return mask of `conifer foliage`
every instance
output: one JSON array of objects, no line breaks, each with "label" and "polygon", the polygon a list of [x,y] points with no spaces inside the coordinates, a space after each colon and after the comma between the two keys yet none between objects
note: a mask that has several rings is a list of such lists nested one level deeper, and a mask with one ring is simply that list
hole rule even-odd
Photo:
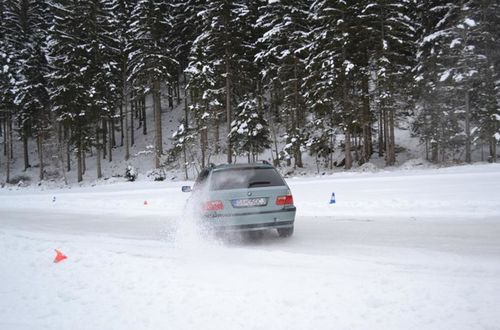
[{"label": "conifer foliage", "polygon": [[[55,166],[61,178],[75,169],[78,182],[84,179],[89,158],[96,162],[96,178],[103,176],[101,160],[115,161],[114,152],[122,147],[126,162],[132,157],[138,128],[147,135],[147,122],[154,120],[154,147],[147,147],[154,158],[150,165],[158,168],[180,161],[188,177],[188,166],[205,167],[218,154],[229,161],[254,161],[261,157],[271,158],[276,166],[305,167],[305,159],[313,156],[318,167],[342,166],[347,169],[365,163],[373,157],[383,157],[387,166],[397,165],[398,147],[397,129],[409,129],[425,147],[427,159],[433,162],[471,162],[479,159],[496,163],[500,133],[500,7],[494,0],[429,1],[403,0],[353,1],[323,0],[280,1],[218,0],[0,0],[0,142],[3,147],[0,157],[0,166],[8,182],[13,161],[20,161],[26,171],[34,165],[39,169],[39,180],[47,179],[47,165]],[[183,108],[183,118],[169,118],[173,107]],[[173,137],[166,136],[166,130],[175,132]]]}]

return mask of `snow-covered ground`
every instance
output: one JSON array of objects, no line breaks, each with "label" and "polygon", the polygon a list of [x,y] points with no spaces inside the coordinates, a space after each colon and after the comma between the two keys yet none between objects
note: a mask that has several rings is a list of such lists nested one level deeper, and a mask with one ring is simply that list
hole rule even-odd
[{"label": "snow-covered ground", "polygon": [[[199,238],[181,213],[187,194],[179,192],[183,182],[152,182],[120,183],[78,188],[50,190],[39,187],[0,189],[0,329],[362,329],[499,329],[500,322],[500,165],[493,164],[434,169],[348,173],[288,180],[298,209],[295,236],[280,240],[274,232],[266,232],[262,239]],[[54,249],[59,249],[69,257],[60,263],[53,263]],[[178,223],[181,227],[175,236],[171,229]],[[336,204],[329,204],[332,191],[336,198]]]}]

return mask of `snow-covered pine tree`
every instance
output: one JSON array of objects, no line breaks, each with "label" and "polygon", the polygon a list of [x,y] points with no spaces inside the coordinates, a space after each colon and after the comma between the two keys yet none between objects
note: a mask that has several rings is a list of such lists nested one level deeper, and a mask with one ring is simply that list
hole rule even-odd
[{"label": "snow-covered pine tree", "polygon": [[235,118],[231,124],[232,128],[229,135],[236,154],[246,154],[249,162],[255,162],[259,154],[270,147],[269,130],[267,121],[264,119],[262,111],[259,111],[257,99],[253,98],[249,95],[239,104]]},{"label": "snow-covered pine tree", "polygon": [[5,8],[6,12],[5,21],[9,40],[14,50],[14,55],[16,59],[16,76],[17,92],[14,101],[16,105],[16,121],[19,126],[19,131],[23,144],[24,166],[26,171],[30,164],[28,153],[28,139],[34,136],[37,140],[40,167],[40,180],[43,180],[43,159],[42,146],[43,138],[49,130],[49,117],[47,84],[44,76],[47,72],[47,65],[45,52],[47,35],[46,28],[48,24],[47,9],[44,1],[24,0],[20,1],[5,1]]},{"label": "snow-covered pine tree", "polygon": [[[204,48],[198,43],[199,39],[196,39],[192,47],[189,64],[185,71],[187,79],[186,89],[190,91],[191,97],[191,103],[188,108],[192,122],[193,128],[200,141],[201,163],[201,168],[205,167],[208,154],[211,152],[209,145],[209,134],[208,134],[210,123],[215,123],[218,128],[218,114],[220,111],[222,103],[219,99],[220,94],[216,88],[216,84],[217,78],[215,74],[215,70],[209,61],[207,61],[207,55]],[[187,129],[186,122],[184,124],[184,128]]]},{"label": "snow-covered pine tree", "polygon": [[14,52],[14,48],[7,37],[8,31],[6,24],[6,10],[5,1],[0,1],[0,125],[2,125],[1,134],[3,142],[3,152],[6,175],[6,182],[10,182],[11,161],[13,156],[12,141],[13,137],[12,130],[12,118],[15,107],[14,98],[17,92],[15,73],[16,66]]},{"label": "snow-covered pine tree", "polygon": [[129,81],[135,82],[137,80],[149,86],[153,97],[153,103],[155,127],[155,165],[158,169],[161,165],[161,159],[163,152],[162,124],[161,113],[161,82],[166,81],[168,85],[172,80],[172,77],[177,74],[177,63],[172,52],[172,18],[171,14],[172,10],[170,2],[165,0],[139,0],[135,6],[132,15],[132,22],[130,28],[130,33],[132,36],[131,44]]},{"label": "snow-covered pine tree", "polygon": [[[490,144],[497,145],[493,139],[496,121],[494,99],[496,99],[494,83],[495,79],[494,59],[495,43],[487,40],[492,40],[496,30],[488,26],[496,20],[494,15],[485,15],[494,12],[491,8],[480,1],[464,1],[457,3],[443,3],[436,1],[423,8],[435,16],[434,20],[427,23],[427,28],[421,37],[420,48],[418,55],[417,80],[421,82],[421,95],[432,96],[431,101],[424,97],[421,102],[422,108],[420,119],[417,123],[423,132],[433,135],[431,143],[433,161],[438,161],[438,149],[443,162],[449,153],[456,159],[465,154],[465,161],[471,162],[472,142],[481,136]],[[432,109],[427,105],[433,104]]]},{"label": "snow-covered pine tree", "polygon": [[89,121],[92,125],[92,131],[91,146],[97,150],[96,161],[97,178],[102,178],[101,162],[102,152],[106,146],[104,133],[107,132],[107,121],[111,119],[120,99],[120,85],[117,85],[116,75],[117,65],[116,61],[114,60],[117,43],[113,36],[114,32],[110,10],[112,4],[106,1],[82,0],[79,5],[80,9],[85,13],[86,19],[82,29],[88,60],[85,67],[86,79],[85,83],[89,89],[87,97],[88,101]]},{"label": "snow-covered pine tree", "polygon": [[[200,17],[205,9],[205,2],[197,0],[192,0],[176,4],[177,14],[176,18],[177,26],[183,37],[178,37],[176,50],[180,65],[184,69],[183,74],[185,80],[184,121],[179,127],[176,139],[182,137],[182,133],[189,132],[199,141],[200,151],[200,167],[205,167],[209,154],[217,149],[218,137],[214,141],[215,147],[210,149],[209,138],[210,123],[217,123],[222,104],[220,91],[215,88],[216,81],[215,70],[208,49],[205,45],[206,34],[201,31],[205,25],[207,17]],[[185,165],[187,162],[187,144],[181,144]]]},{"label": "snow-covered pine tree", "polygon": [[172,137],[173,143],[173,147],[169,151],[169,161],[172,162],[178,160],[182,157],[181,163],[184,170],[184,175],[186,180],[189,179],[188,170],[188,166],[196,160],[197,156],[197,151],[199,150],[197,140],[197,133],[195,129],[188,127],[183,123],[181,123],[178,128],[176,132],[173,133]]},{"label": "snow-covered pine tree", "polygon": [[421,139],[425,144],[426,150],[426,159],[435,162],[439,162],[439,152],[444,158],[444,152],[446,149],[447,141],[445,132],[449,130],[454,126],[446,122],[446,110],[442,101],[444,91],[438,91],[439,79],[435,73],[442,64],[438,60],[441,46],[439,40],[435,41],[435,37],[439,34],[439,29],[443,28],[448,10],[448,1],[437,0],[420,3],[417,8],[420,15],[420,27],[418,31],[418,49],[416,55],[416,66],[414,70],[416,90],[415,90],[418,101],[416,110],[416,116],[413,125],[413,130],[420,135]]},{"label": "snow-covered pine tree", "polygon": [[61,130],[64,137],[59,142],[65,144],[64,148],[67,152],[66,162],[68,172],[71,168],[69,153],[72,145],[76,148],[78,182],[83,180],[83,172],[82,156],[83,150],[83,138],[90,135],[84,124],[85,112],[79,105],[87,103],[83,97],[86,88],[80,84],[84,79],[84,74],[80,69],[86,61],[84,54],[79,46],[80,40],[78,22],[77,7],[64,0],[56,0],[49,5],[54,18],[49,33],[49,55],[51,71],[48,76],[51,106],[57,122],[62,126]]},{"label": "snow-covered pine tree", "polygon": [[261,80],[259,79],[260,73],[263,68],[262,63],[255,62],[255,56],[259,51],[257,41],[265,31],[256,24],[260,16],[262,7],[268,2],[264,0],[258,0],[256,1],[246,1],[244,6],[241,6],[238,11],[238,18],[237,22],[239,27],[237,32],[241,43],[241,46],[235,60],[236,70],[238,73],[235,77],[235,84],[234,93],[239,100],[248,100],[248,94],[253,94],[257,100],[257,105],[260,112],[263,109],[265,101],[264,99],[265,95]]},{"label": "snow-covered pine tree", "polygon": [[446,87],[453,90],[452,94],[459,99],[457,106],[452,115],[457,116],[458,119],[463,122],[463,127],[459,135],[452,137],[456,142],[465,146],[465,162],[471,162],[471,146],[472,142],[471,133],[471,119],[473,115],[470,101],[471,93],[479,79],[480,67],[486,64],[486,59],[485,55],[478,52],[477,43],[477,39],[479,32],[478,24],[471,15],[469,4],[464,4],[455,8],[449,15],[456,16],[455,25],[447,31],[448,33],[439,37],[445,39],[444,43],[450,46],[443,48],[440,58],[443,62],[446,69],[438,73],[439,79]]},{"label": "snow-covered pine tree", "polygon": [[258,42],[260,52],[256,54],[256,62],[265,65],[262,71],[264,84],[273,94],[281,94],[283,102],[281,108],[281,116],[286,124],[286,149],[283,153],[294,158],[294,166],[303,167],[302,155],[305,139],[304,126],[307,114],[302,86],[305,75],[308,39],[310,28],[308,5],[306,2],[287,1],[271,2],[261,8],[262,16],[258,19],[257,26],[265,31],[263,35]]},{"label": "snow-covered pine tree", "polygon": [[[475,46],[478,48],[478,52],[486,57],[480,70],[475,92],[472,99],[472,105],[475,109],[476,117],[472,119],[478,123],[476,136],[481,140],[481,150],[483,150],[482,145],[486,144],[488,148],[488,160],[492,162],[497,162],[497,146],[500,141],[500,43],[497,41],[500,40],[500,3],[485,1],[474,1],[469,4],[474,15],[473,17],[477,22],[479,29]],[[475,127],[472,127],[472,134],[474,138]],[[480,159],[485,160],[482,151]]]},{"label": "snow-covered pine tree", "polygon": [[[134,5],[136,1],[130,0],[111,0],[107,6],[110,10],[112,17],[111,25],[114,32],[114,41],[115,45],[114,60],[116,63],[116,68],[114,80],[119,91],[118,94],[119,99],[117,107],[119,108],[119,114],[113,116],[113,120],[109,120],[109,131],[110,135],[108,140],[109,160],[112,161],[112,149],[117,144],[115,134],[116,126],[119,126],[120,136],[120,145],[125,147],[125,160],[128,160],[130,156],[130,132],[133,132],[132,125],[129,125],[128,120],[129,119],[128,112],[130,88],[128,78],[130,63],[129,55],[132,49],[131,41],[133,37],[131,34],[130,27]],[[132,119],[132,111],[130,111],[130,118]],[[119,123],[115,120],[119,118]]]},{"label": "snow-covered pine tree", "polygon": [[[48,76],[51,87],[50,97],[52,106],[58,122],[62,123],[70,145],[74,147],[77,158],[77,171],[78,181],[82,181],[85,170],[84,161],[85,153],[94,146],[101,150],[102,146],[102,124],[104,119],[109,117],[110,109],[114,107],[116,96],[116,89],[111,78],[114,65],[111,53],[112,43],[109,38],[108,15],[102,2],[89,0],[83,0],[76,3],[70,3],[64,0],[57,0],[50,3],[54,18],[50,34],[50,45],[51,72]],[[99,163],[97,169],[97,177],[101,176]]]},{"label": "snow-covered pine tree", "polygon": [[[177,0],[173,2],[173,29],[172,33],[173,37],[173,52],[176,59],[179,64],[177,78],[182,78],[184,84],[182,93],[179,81],[177,83],[178,93],[177,98],[179,103],[183,93],[184,99],[184,117],[177,131],[173,136],[174,142],[174,147],[169,153],[171,157],[183,157],[185,179],[188,179],[188,153],[191,153],[191,146],[199,137],[201,156],[201,164],[204,168],[207,151],[208,116],[201,115],[209,110],[204,108],[203,102],[200,102],[200,96],[198,87],[205,85],[203,75],[206,74],[199,71],[203,66],[200,61],[204,60],[199,53],[203,49],[198,49],[192,45],[196,38],[200,33],[202,24],[199,24],[198,12],[203,10],[204,1],[196,0]],[[189,105],[189,99],[191,99],[191,105]],[[189,56],[192,52],[193,56]]]},{"label": "snow-covered pine tree", "polygon": [[[190,62],[196,65],[212,75],[213,79],[207,83],[212,87],[198,86],[189,82],[190,87],[196,87],[201,98],[205,103],[202,107],[212,106],[215,118],[215,144],[217,148],[219,137],[219,121],[225,117],[228,130],[230,132],[232,123],[235,86],[238,64],[242,55],[242,37],[243,15],[246,11],[246,6],[242,1],[222,0],[216,0],[204,4],[203,9],[198,14],[200,25],[200,33],[195,40],[190,54]],[[228,135],[226,146],[228,164],[232,162],[232,150],[231,141]],[[226,113],[224,117],[220,115],[218,110],[222,110]],[[193,67],[190,63],[188,70],[194,72]]]},{"label": "snow-covered pine tree", "polygon": [[[352,162],[350,136],[354,132],[355,124],[359,119],[357,115],[357,97],[355,81],[355,73],[359,73],[361,67],[355,64],[355,48],[353,28],[357,25],[354,7],[343,2],[325,0],[316,2],[311,6],[312,14],[311,18],[314,25],[313,35],[310,46],[310,51],[307,61],[307,76],[305,80],[306,98],[308,105],[313,111],[315,118],[311,123],[313,132],[307,143],[311,151],[324,153],[324,149],[333,152],[333,135],[336,127],[342,128],[345,134],[345,168],[350,169]],[[329,166],[333,168],[333,159],[329,158]],[[329,146],[321,146],[320,143],[329,143]]]},{"label": "snow-covered pine tree", "polygon": [[414,65],[413,61],[416,45],[416,19],[415,0],[386,0],[377,2],[365,1],[357,2],[358,34],[362,38],[358,39],[358,45],[368,45],[367,65],[372,65],[373,70],[365,70],[365,74],[375,74],[374,82],[375,88],[375,100],[379,110],[379,134],[380,138],[379,150],[385,149],[386,165],[394,165],[396,161],[394,128],[398,110],[411,104],[410,91],[412,84],[411,70]]}]

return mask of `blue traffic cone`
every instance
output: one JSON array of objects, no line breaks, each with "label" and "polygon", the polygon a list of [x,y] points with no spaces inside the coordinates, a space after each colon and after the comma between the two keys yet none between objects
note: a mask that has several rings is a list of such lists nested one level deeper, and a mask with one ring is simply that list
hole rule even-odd
[{"label": "blue traffic cone", "polygon": [[336,193],[332,192],[330,203],[331,204],[335,204],[336,202],[335,198],[335,194]]}]

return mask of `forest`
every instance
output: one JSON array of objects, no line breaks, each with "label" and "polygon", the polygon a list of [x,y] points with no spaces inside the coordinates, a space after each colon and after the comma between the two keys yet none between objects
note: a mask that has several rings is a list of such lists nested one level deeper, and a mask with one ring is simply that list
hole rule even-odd
[{"label": "forest", "polygon": [[[24,170],[38,163],[40,181],[46,178],[45,164],[56,156],[60,172],[76,171],[79,183],[84,179],[86,157],[94,155],[98,179],[102,177],[101,162],[113,162],[119,148],[127,161],[138,133],[154,135],[152,168],[162,168],[173,162],[187,163],[189,155],[196,154],[200,167],[204,167],[213,155],[223,155],[229,164],[237,155],[254,162],[265,151],[270,151],[275,165],[302,167],[305,153],[318,158],[325,169],[340,165],[332,155],[340,150],[343,156],[341,164],[345,169],[368,162],[375,155],[384,159],[386,167],[394,165],[399,148],[394,130],[404,124],[425,148],[424,158],[434,163],[486,161],[496,162],[500,137],[500,2],[493,0],[378,0],[374,1],[354,0],[254,0],[0,0],[0,163],[9,183],[12,159],[23,159]],[[182,108],[182,122],[162,120],[162,114],[173,108]],[[175,125],[176,132],[172,137],[165,134],[166,125]],[[36,160],[29,156],[30,142],[36,146]]]}]

